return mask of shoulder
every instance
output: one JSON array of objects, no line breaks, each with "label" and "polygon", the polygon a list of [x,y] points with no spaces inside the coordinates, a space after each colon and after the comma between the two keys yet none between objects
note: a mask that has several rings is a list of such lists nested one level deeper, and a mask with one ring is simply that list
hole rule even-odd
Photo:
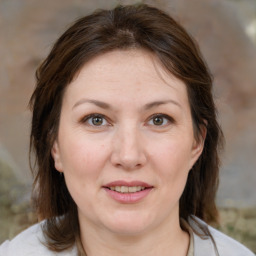
[{"label": "shoulder", "polygon": [[14,240],[9,241],[5,241],[0,247],[0,256],[10,256],[15,255],[19,256],[28,255],[33,255],[36,251],[37,255],[47,255],[47,248],[43,245],[44,241],[44,238],[43,233],[41,227],[42,223],[39,223],[29,228],[22,232],[13,239]]},{"label": "shoulder", "polygon": [[[201,224],[200,225],[200,226],[208,228],[209,231],[214,241],[215,241],[219,256],[225,256],[229,255],[236,256],[255,256],[255,254],[251,252],[251,251],[241,244],[235,240],[219,231],[207,225],[206,223],[199,219],[194,217],[196,221],[190,220],[190,225],[197,230],[199,234],[201,233],[202,235],[202,229],[198,228],[197,223]],[[210,250],[213,253],[209,255],[216,255],[214,247],[212,240],[208,237],[209,238],[202,238],[196,234],[194,233],[195,256],[199,256],[203,255]]]},{"label": "shoulder", "polygon": [[56,253],[49,250],[45,245],[45,240],[44,235],[42,230],[42,226],[44,222],[42,222],[32,226],[19,234],[14,239],[10,241],[6,241],[1,245],[0,246],[0,256],[35,256],[33,255],[42,256],[67,256],[76,255],[74,251],[74,249],[71,251],[59,253]]},{"label": "shoulder", "polygon": [[220,256],[225,255],[229,255],[238,256],[242,255],[247,256],[255,256],[250,250],[237,241],[215,229],[211,227],[209,227],[210,232],[212,235],[216,243]]}]

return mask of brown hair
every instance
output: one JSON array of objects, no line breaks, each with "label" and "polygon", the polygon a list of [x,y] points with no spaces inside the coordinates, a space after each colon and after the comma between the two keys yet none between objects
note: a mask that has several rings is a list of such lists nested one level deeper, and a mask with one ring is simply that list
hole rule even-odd
[{"label": "brown hair", "polygon": [[57,136],[63,95],[66,88],[83,65],[97,55],[117,49],[128,49],[132,48],[145,49],[153,53],[167,70],[186,84],[196,139],[201,136],[201,126],[207,126],[207,132],[204,149],[201,156],[190,171],[185,189],[180,200],[180,217],[186,220],[193,214],[207,222],[215,222],[217,218],[217,211],[215,203],[215,196],[218,185],[219,165],[218,151],[222,141],[222,132],[216,120],[216,111],[212,95],[212,80],[208,69],[195,43],[184,29],[174,20],[170,16],[156,8],[145,5],[133,5],[129,6],[119,6],[112,10],[100,10],[77,21],[58,39],[50,53],[36,72],[37,82],[36,88],[29,102],[33,112],[30,147],[30,152],[35,151],[36,163],[33,169],[35,177],[34,186],[36,208],[41,218],[46,219],[44,231],[46,235],[48,245],[52,250],[60,251],[71,247],[79,237],[79,227],[76,206],[67,189],[64,178],[55,168],[51,153],[53,143]]}]

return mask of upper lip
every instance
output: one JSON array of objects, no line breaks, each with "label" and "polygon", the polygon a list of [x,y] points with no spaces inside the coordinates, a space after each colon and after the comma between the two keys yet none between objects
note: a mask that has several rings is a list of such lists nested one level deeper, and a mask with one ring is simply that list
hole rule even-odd
[{"label": "upper lip", "polygon": [[129,186],[127,187],[139,186],[147,188],[152,188],[153,186],[145,182],[136,180],[135,181],[131,181],[127,182],[129,181],[120,180],[116,180],[116,181],[111,182],[104,185],[103,187],[107,187],[110,188],[108,187],[123,186]]}]

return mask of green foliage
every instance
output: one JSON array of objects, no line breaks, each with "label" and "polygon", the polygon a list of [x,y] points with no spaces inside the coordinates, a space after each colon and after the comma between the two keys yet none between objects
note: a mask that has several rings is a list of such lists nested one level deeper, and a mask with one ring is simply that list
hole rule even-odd
[{"label": "green foliage", "polygon": [[24,199],[27,189],[15,176],[13,171],[8,164],[0,160],[0,243],[6,239],[10,239],[15,235],[22,229],[26,227],[33,222],[35,218],[31,210],[30,203],[28,199]]},{"label": "green foliage", "polygon": [[225,208],[221,209],[220,208],[221,225],[219,229],[223,232],[237,240],[249,248],[255,253],[256,253],[256,242],[255,244],[256,238],[256,208],[248,209]]}]

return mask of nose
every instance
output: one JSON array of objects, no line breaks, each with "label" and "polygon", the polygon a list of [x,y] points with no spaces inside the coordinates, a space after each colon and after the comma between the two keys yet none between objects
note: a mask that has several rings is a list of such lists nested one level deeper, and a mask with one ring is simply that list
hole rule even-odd
[{"label": "nose", "polygon": [[118,129],[118,130],[113,138],[113,149],[111,157],[111,161],[113,165],[119,168],[122,168],[126,170],[131,170],[138,169],[144,166],[147,160],[145,150],[145,145],[143,145],[142,136],[136,127],[131,127],[127,127]]}]

